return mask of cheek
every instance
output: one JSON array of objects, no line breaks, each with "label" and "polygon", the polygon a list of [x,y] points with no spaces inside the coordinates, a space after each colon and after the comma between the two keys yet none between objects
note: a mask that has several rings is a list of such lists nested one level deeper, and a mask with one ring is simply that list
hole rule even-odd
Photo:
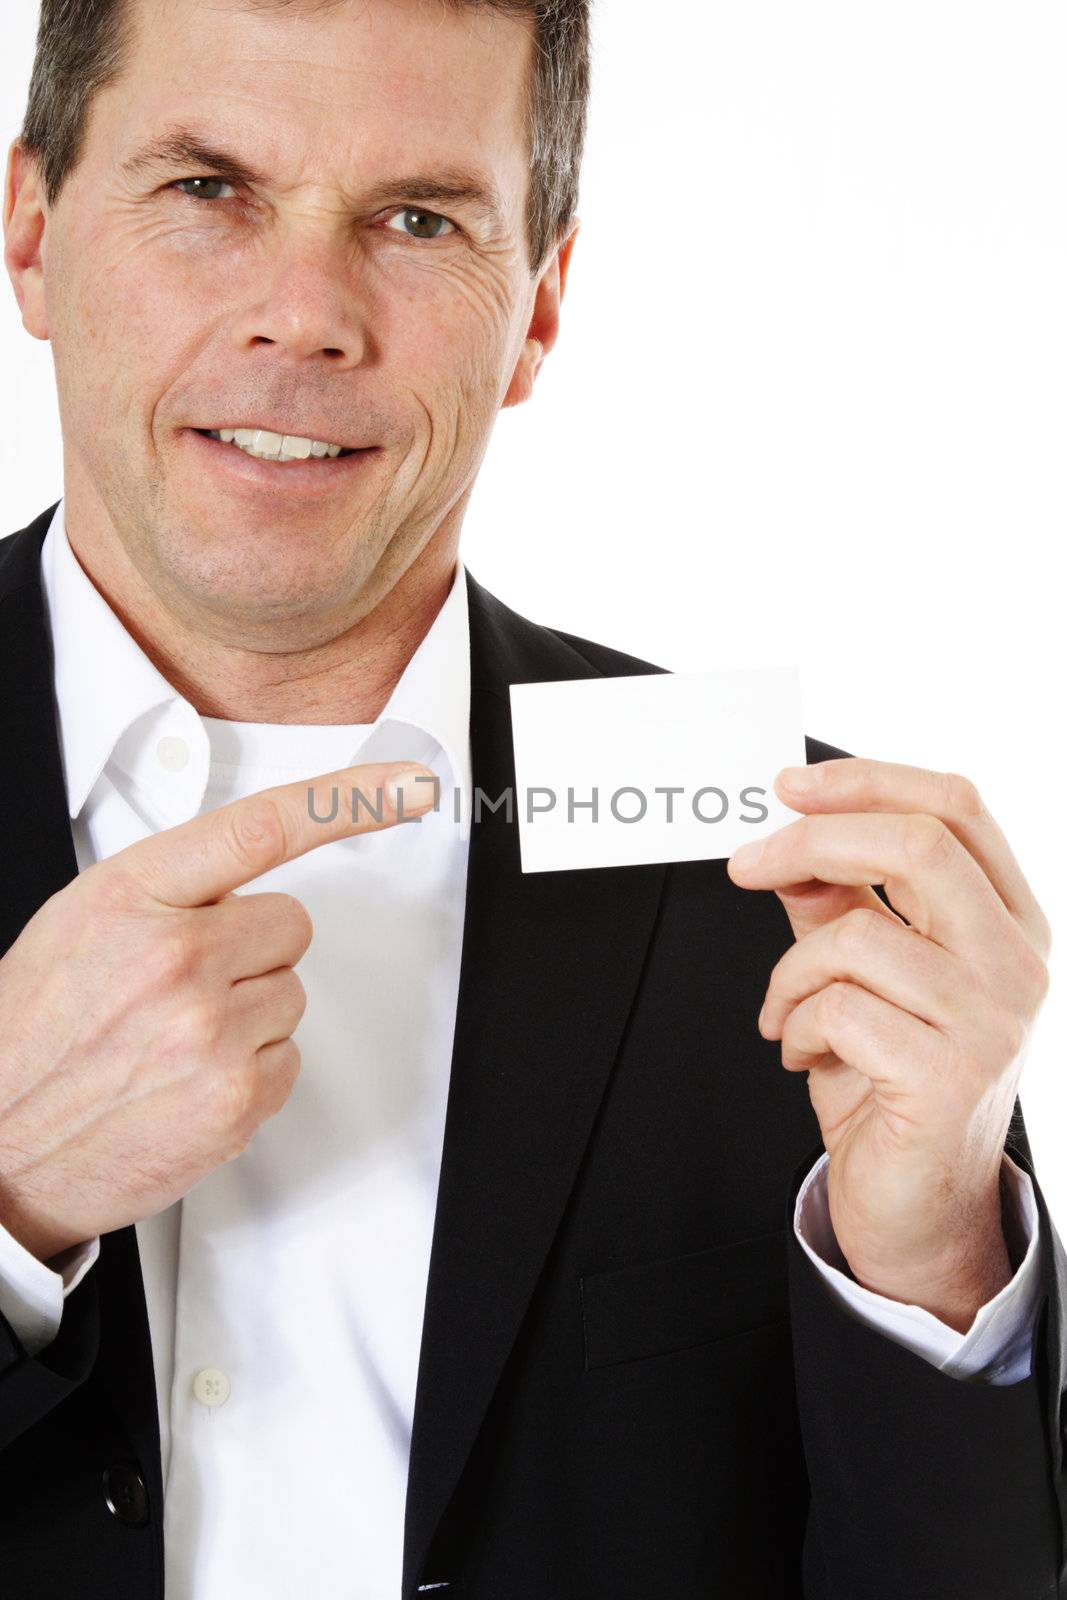
[{"label": "cheek", "polygon": [[432,284],[408,286],[407,292],[392,296],[387,323],[382,325],[382,348],[388,367],[407,382],[428,413],[435,427],[465,438],[487,432],[496,416],[510,379],[513,353],[515,290],[502,276],[478,276],[437,267]]},{"label": "cheek", "polygon": [[149,431],[155,406],[174,376],[186,365],[202,331],[209,298],[194,264],[162,246],[160,240],[142,227],[89,226],[75,235],[80,248],[54,264],[55,358],[72,404],[92,408],[94,430],[102,418],[110,421],[111,429]]}]

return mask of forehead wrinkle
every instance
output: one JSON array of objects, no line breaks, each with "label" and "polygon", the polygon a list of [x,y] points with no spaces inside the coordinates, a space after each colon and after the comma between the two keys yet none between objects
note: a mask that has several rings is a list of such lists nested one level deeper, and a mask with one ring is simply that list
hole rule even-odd
[{"label": "forehead wrinkle", "polygon": [[[336,131],[329,124],[342,103],[350,128],[357,133],[362,116],[374,117],[385,105],[391,117],[390,130],[395,137],[424,130],[427,142],[436,150],[435,128],[446,134],[453,123],[461,133],[471,130],[471,105],[452,85],[445,94],[434,95],[442,86],[432,71],[420,71],[416,65],[386,72],[380,64],[371,66],[330,64],[330,70],[353,83],[349,96],[334,87],[318,91],[308,84],[308,62],[293,60],[293,84],[270,88],[260,63],[250,58],[227,59],[225,80],[215,84],[203,81],[194,100],[184,79],[172,73],[164,86],[179,92],[168,126],[185,129],[205,138],[240,139],[242,113],[258,116],[265,109],[285,115],[286,109],[308,113],[301,134],[312,142],[336,143]],[[219,120],[212,108],[217,105],[237,108],[219,129],[213,126]],[[253,130],[256,146],[267,146],[270,127]],[[248,85],[234,81],[240,67],[248,69]],[[404,166],[422,165],[421,159],[405,160]]]},{"label": "forehead wrinkle", "polygon": [[[522,192],[529,180],[528,129],[523,115],[517,121],[514,151],[505,150],[507,171],[484,159],[483,140],[470,141],[483,119],[474,117],[451,74],[442,74],[427,60],[370,60],[319,52],[316,41],[308,56],[293,48],[294,36],[275,54],[263,38],[245,39],[224,51],[225,61],[205,61],[197,91],[170,62],[156,60],[163,90],[177,91],[170,114],[203,135],[206,146],[233,151],[238,161],[229,165],[240,182],[257,176],[263,188],[277,193],[330,188],[355,210],[367,203],[365,188],[373,176],[434,176],[439,158],[456,168],[471,168],[483,193],[462,198],[448,191],[446,177],[437,191],[447,203],[460,204],[482,223],[482,239],[488,245],[511,235],[523,216]],[[435,186],[413,186],[378,182],[374,195],[430,205]],[[487,13],[483,18],[443,9],[436,22],[460,21],[463,38],[476,33],[475,22],[490,23],[488,39],[500,39],[499,18]],[[490,121],[496,125],[502,106],[486,105]],[[213,106],[222,112],[223,131],[214,127]],[[291,122],[291,128],[271,129],[276,116]],[[122,165],[122,149],[112,157],[116,166]],[[224,4],[216,10],[246,10]],[[213,68],[219,69],[219,80],[212,84]],[[527,49],[533,37],[525,27]]]}]

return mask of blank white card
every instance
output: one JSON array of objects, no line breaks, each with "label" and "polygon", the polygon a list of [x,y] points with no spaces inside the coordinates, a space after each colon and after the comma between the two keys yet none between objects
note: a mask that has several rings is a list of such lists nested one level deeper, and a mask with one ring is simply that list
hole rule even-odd
[{"label": "blank white card", "polygon": [[777,667],[596,678],[512,685],[510,689],[516,775],[515,812],[519,827],[522,872],[725,858],[742,844],[773,832],[799,816],[776,797],[772,782],[783,766],[807,764],[798,668]]}]

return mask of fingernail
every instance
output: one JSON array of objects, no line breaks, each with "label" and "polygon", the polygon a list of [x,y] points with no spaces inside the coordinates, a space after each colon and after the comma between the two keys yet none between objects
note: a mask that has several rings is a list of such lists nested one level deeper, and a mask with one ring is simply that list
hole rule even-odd
[{"label": "fingernail", "polygon": [[401,770],[386,783],[386,795],[393,810],[404,816],[409,816],[429,810],[434,804],[438,786],[435,774],[425,767],[409,767]]},{"label": "fingernail", "polygon": [[757,864],[764,850],[765,840],[756,840],[743,845],[733,852],[729,859],[730,865],[744,869]]},{"label": "fingernail", "polygon": [[801,767],[785,767],[779,775],[785,785],[797,793],[812,789],[818,780],[815,772],[810,766]]}]

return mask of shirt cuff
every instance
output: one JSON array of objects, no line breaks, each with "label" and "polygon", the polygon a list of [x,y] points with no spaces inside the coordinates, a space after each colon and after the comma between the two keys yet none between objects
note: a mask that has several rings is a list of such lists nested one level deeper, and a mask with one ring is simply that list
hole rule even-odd
[{"label": "shirt cuff", "polygon": [[99,1256],[100,1237],[71,1247],[51,1258],[49,1263],[42,1262],[0,1225],[0,1309],[28,1354],[33,1357],[53,1341],[59,1330],[64,1300],[81,1282]]},{"label": "shirt cuff", "polygon": [[836,1298],[856,1318],[919,1355],[951,1377],[981,1379],[995,1385],[1010,1385],[1029,1376],[1032,1330],[1039,1297],[1039,1217],[1031,1179],[1005,1152],[1003,1196],[1019,1239],[1025,1242],[1025,1253],[1011,1281],[980,1309],[966,1333],[953,1329],[922,1307],[885,1298],[853,1280],[831,1224],[827,1190],[829,1154],[823,1153],[798,1191],[793,1226],[800,1244]]}]

